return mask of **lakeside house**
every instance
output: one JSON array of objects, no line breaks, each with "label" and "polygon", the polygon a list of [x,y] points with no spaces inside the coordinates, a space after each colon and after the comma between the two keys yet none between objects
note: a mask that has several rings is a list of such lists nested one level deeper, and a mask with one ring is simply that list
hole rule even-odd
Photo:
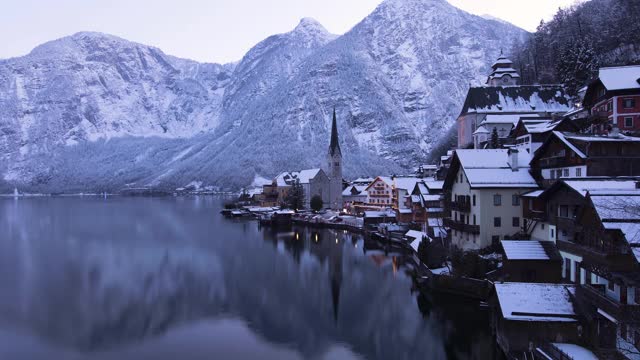
[{"label": "lakeside house", "polygon": [[467,149],[455,151],[454,156],[444,186],[447,209],[451,213],[450,218],[445,218],[445,225],[451,229],[451,245],[466,251],[483,249],[493,245],[497,246],[501,240],[520,234],[522,223],[521,219],[522,213],[520,195],[539,187],[529,172],[529,154],[515,150],[495,149],[487,150]]}]

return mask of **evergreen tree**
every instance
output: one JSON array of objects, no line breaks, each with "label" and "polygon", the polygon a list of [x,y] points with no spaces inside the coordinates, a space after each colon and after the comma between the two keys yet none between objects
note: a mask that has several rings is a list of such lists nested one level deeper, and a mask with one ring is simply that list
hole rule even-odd
[{"label": "evergreen tree", "polygon": [[576,96],[579,89],[583,86],[596,74],[598,67],[597,61],[595,53],[589,43],[583,40],[579,40],[565,48],[559,57],[556,66],[556,73],[560,82],[564,84],[568,94],[572,96]]},{"label": "evergreen tree", "polygon": [[286,199],[287,206],[291,209],[296,211],[302,209],[304,206],[304,191],[299,179],[296,179],[294,183],[289,190],[287,194]]},{"label": "evergreen tree", "polygon": [[319,211],[323,209],[324,204],[321,196],[317,195],[315,195],[311,198],[310,203],[310,205],[311,209],[315,211]]},{"label": "evergreen tree", "polygon": [[500,142],[498,133],[496,127],[494,127],[492,131],[491,136],[489,147],[489,148],[493,149],[497,149],[500,148]]}]

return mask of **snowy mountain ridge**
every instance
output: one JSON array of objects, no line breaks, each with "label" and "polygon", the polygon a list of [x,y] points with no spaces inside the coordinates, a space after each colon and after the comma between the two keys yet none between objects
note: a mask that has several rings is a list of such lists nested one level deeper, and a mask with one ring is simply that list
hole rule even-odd
[{"label": "snowy mountain ridge", "polygon": [[425,158],[432,146],[451,126],[470,84],[480,84],[501,48],[527,33],[523,30],[466,13],[441,0],[386,0],[361,22],[343,36],[332,35],[314,19],[305,18],[289,33],[272,35],[252,48],[239,63],[225,65],[200,63],[164,54],[161,50],[100,33],[83,32],[38,46],[29,55],[0,61],[0,179],[0,187],[18,186],[36,191],[81,191],[139,186],[180,187],[195,181],[229,188],[247,185],[257,176],[270,177],[281,171],[321,166],[329,140],[330,112],[336,107],[347,176],[400,172]]}]

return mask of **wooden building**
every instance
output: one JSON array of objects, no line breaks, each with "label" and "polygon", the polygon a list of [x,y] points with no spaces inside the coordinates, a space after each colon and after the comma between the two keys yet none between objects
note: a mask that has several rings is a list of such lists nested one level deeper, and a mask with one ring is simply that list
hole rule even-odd
[{"label": "wooden building", "polygon": [[640,65],[633,66],[606,67],[600,68],[598,76],[588,87],[584,99],[584,106],[589,110],[592,134],[608,134],[615,128],[624,133],[640,133]]},{"label": "wooden building", "polygon": [[635,176],[640,175],[640,138],[629,137],[624,135],[610,136],[603,136],[569,133],[554,131],[538,150],[531,161],[532,174],[547,187],[554,183],[556,179],[606,176],[610,177],[619,176]]},{"label": "wooden building", "polygon": [[[532,353],[537,346],[551,342],[566,343],[566,342],[579,343],[582,339],[582,325],[578,322],[579,317],[572,300],[576,290],[575,285],[535,283],[495,283],[495,292],[491,300],[493,315],[492,324],[495,332],[498,345],[510,359],[517,359],[532,358]],[[526,352],[529,357],[524,357]]]},{"label": "wooden building", "polygon": [[558,283],[561,281],[562,259],[556,247],[555,243],[548,241],[522,240],[501,240],[503,259],[502,276],[503,281],[516,282],[545,283]]}]

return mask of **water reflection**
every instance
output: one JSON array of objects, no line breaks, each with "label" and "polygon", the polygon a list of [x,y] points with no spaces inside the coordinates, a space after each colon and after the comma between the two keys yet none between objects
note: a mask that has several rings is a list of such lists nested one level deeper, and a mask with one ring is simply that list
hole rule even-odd
[{"label": "water reflection", "polygon": [[0,200],[0,254],[0,280],[2,284],[0,303],[0,358],[52,358],[94,358],[98,359],[155,357],[160,358],[208,358],[222,353],[235,358],[366,358],[370,359],[465,358],[473,354],[476,333],[485,334],[484,330],[461,332],[444,308],[413,293],[411,279],[403,273],[401,258],[368,249],[360,236],[340,231],[298,228],[279,232],[269,228],[259,228],[256,222],[226,220],[218,215],[222,200],[214,197],[142,199],[115,198],[109,199],[60,198]]}]

